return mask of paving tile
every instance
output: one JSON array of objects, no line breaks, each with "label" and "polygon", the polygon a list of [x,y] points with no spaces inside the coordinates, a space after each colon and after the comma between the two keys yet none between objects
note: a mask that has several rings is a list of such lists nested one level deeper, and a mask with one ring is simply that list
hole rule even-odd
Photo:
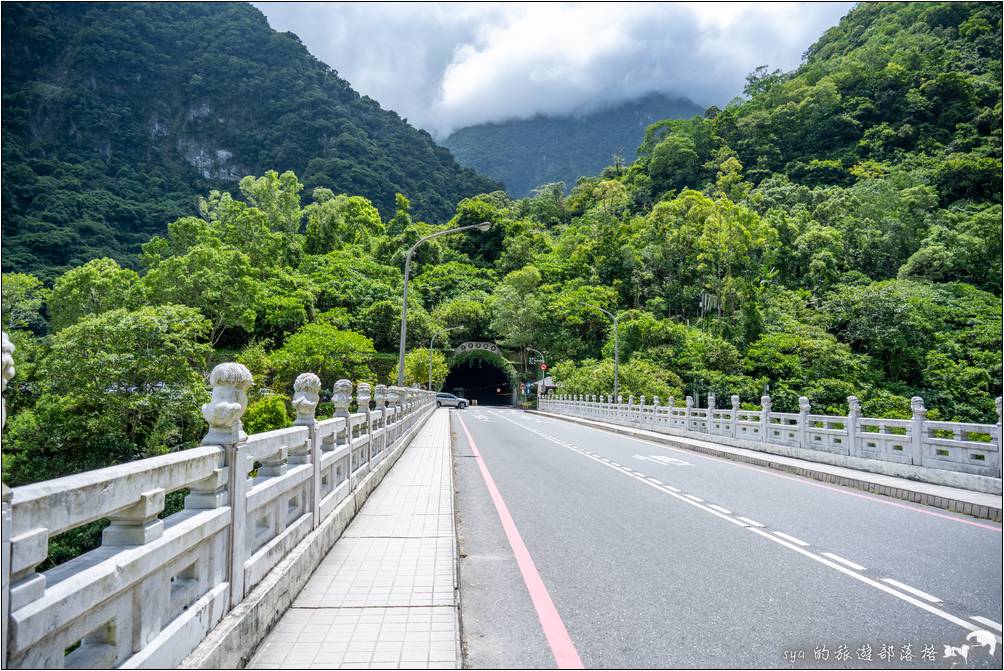
[{"label": "paving tile", "polygon": [[319,566],[287,612],[255,653],[247,668],[460,668],[459,627],[456,594],[455,540],[451,449],[448,411],[440,410],[428,421]]}]

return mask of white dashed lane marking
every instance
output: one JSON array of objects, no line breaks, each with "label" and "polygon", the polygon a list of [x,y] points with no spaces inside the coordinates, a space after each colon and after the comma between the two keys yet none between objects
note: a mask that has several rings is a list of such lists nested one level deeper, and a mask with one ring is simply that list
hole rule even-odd
[{"label": "white dashed lane marking", "polygon": [[829,558],[853,569],[861,571],[866,569],[863,566],[832,553],[826,552],[822,552],[823,555]]},{"label": "white dashed lane marking", "polygon": [[[866,570],[861,565],[829,552],[822,552],[818,555],[804,548],[811,544],[780,531],[770,532],[762,529],[764,525],[747,517],[739,516],[732,517],[731,511],[715,504],[710,504],[695,495],[683,493],[679,489],[601,456],[521,424],[508,417],[502,416],[505,420],[539,436],[668,494],[681,501],[748,530],[835,570],[970,631],[976,631],[981,628],[966,620],[934,607],[930,603],[943,603],[937,597],[890,578],[882,578],[880,582],[856,572]],[[970,616],[971,621],[1001,632],[1001,624],[981,616]],[[914,596],[921,598],[929,603],[917,600]]]},{"label": "white dashed lane marking", "polygon": [[784,533],[780,531],[774,531],[773,533],[778,536],[784,539],[802,547],[806,547],[809,546],[809,543]]},{"label": "white dashed lane marking", "polygon": [[882,578],[882,581],[903,590],[932,603],[942,603],[941,599],[916,588],[910,586],[890,578]]},{"label": "white dashed lane marking", "polygon": [[1002,630],[1002,625],[999,623],[988,618],[980,616],[971,616],[971,619],[999,632],[1003,631]]}]

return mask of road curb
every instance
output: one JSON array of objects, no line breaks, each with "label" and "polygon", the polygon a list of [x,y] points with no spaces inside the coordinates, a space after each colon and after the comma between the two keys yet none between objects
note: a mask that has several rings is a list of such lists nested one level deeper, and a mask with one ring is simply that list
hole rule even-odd
[{"label": "road curb", "polygon": [[[863,471],[860,476],[842,473],[851,470],[840,466],[841,473],[834,473],[822,468],[813,468],[813,463],[786,457],[784,461],[743,448],[716,448],[703,440],[682,438],[664,434],[644,433],[633,429],[580,418],[527,409],[526,412],[556,419],[691,451],[798,475],[815,480],[943,509],[950,511],[996,522],[1002,522],[1001,497],[997,497],[996,505],[971,501],[974,496],[984,499],[993,496],[960,490],[940,485],[929,485],[898,478],[895,486],[871,480]],[[936,487],[938,494],[923,491]],[[880,476],[885,480],[894,476]],[[793,465],[789,460],[800,462]]]}]

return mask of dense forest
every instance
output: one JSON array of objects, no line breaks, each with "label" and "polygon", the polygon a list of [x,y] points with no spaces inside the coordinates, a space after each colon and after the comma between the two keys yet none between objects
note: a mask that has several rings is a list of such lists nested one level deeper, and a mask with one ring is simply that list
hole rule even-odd
[{"label": "dense forest", "polygon": [[2,11],[2,123],[3,271],[30,272],[48,280],[93,258],[106,256],[139,270],[139,246],[177,217],[197,214],[197,198],[213,188],[236,192],[239,178],[273,169],[295,171],[307,186],[306,196],[316,187],[365,196],[387,217],[394,215],[396,192],[407,193],[417,215],[435,220],[448,219],[459,199],[498,187],[493,182],[459,166],[431,137],[357,92],[334,71],[310,55],[294,34],[272,31],[260,11],[245,3],[4,3]]},{"label": "dense forest", "polygon": [[595,175],[612,162],[631,163],[636,157],[636,150],[650,124],[665,119],[685,119],[701,114],[704,110],[691,101],[659,94],[652,94],[606,109],[583,114],[558,117],[540,116],[530,119],[479,124],[457,130],[442,141],[461,164],[501,182],[510,196],[520,198],[530,196],[533,189],[542,184],[563,182],[570,187],[581,177]]},{"label": "dense forest", "polygon": [[[604,393],[612,386],[611,322],[587,303],[620,312],[621,389],[625,395],[735,394],[754,402],[768,385],[777,410],[793,411],[802,393],[822,412],[845,413],[847,395],[858,395],[867,416],[909,416],[909,396],[923,395],[932,418],[995,421],[994,397],[1001,391],[1001,4],[860,4],[813,46],[801,67],[790,73],[755,71],[738,101],[689,120],[663,120],[649,127],[633,164],[611,166],[571,187],[544,185],[522,200],[494,191],[460,200],[448,221],[424,222],[405,195],[397,195],[392,213],[345,187],[327,188],[289,171],[264,171],[240,180],[238,193],[208,189],[193,214],[160,223],[165,210],[144,211],[152,226],[167,224],[166,232],[144,243],[136,270],[107,257],[78,264],[50,281],[24,272],[3,277],[3,323],[17,347],[3,457],[6,483],[18,484],[188,447],[205,432],[198,405],[207,395],[204,375],[215,362],[234,358],[248,365],[256,380],[245,420],[249,432],[287,423],[292,380],[299,371],[315,370],[328,391],[338,377],[385,383],[394,371],[404,250],[419,237],[442,227],[492,221],[491,231],[441,237],[422,246],[415,257],[410,296],[408,382],[424,380],[430,333],[445,326],[464,326],[451,340],[495,340],[516,351],[529,346],[546,352],[565,393]],[[36,171],[45,162],[23,154],[4,171]],[[65,229],[54,222],[48,245],[58,249]],[[278,47],[301,49],[289,36],[272,36]],[[31,42],[63,49],[52,37],[36,35]],[[436,383],[444,380],[446,362],[437,354]],[[152,177],[136,173],[122,183],[139,184]],[[382,170],[359,156],[359,170]],[[211,11],[196,5],[184,10],[195,16]],[[106,186],[120,178],[103,172]]]}]

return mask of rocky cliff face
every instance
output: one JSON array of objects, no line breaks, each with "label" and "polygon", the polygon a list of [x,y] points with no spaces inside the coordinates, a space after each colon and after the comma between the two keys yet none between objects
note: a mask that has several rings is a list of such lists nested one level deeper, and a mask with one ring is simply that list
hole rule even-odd
[{"label": "rocky cliff face", "polygon": [[250,5],[235,3],[5,3],[2,8],[3,142],[3,269],[50,275],[99,255],[134,264],[137,246],[177,217],[195,212],[197,197],[211,188],[234,188],[241,176],[291,168],[305,181],[307,197],[314,186],[368,197],[387,217],[393,213],[395,192],[408,196],[416,216],[433,222],[449,218],[458,200],[499,186],[460,166],[431,137],[352,89],[337,73],[312,57],[293,34],[271,31],[264,16]]}]

